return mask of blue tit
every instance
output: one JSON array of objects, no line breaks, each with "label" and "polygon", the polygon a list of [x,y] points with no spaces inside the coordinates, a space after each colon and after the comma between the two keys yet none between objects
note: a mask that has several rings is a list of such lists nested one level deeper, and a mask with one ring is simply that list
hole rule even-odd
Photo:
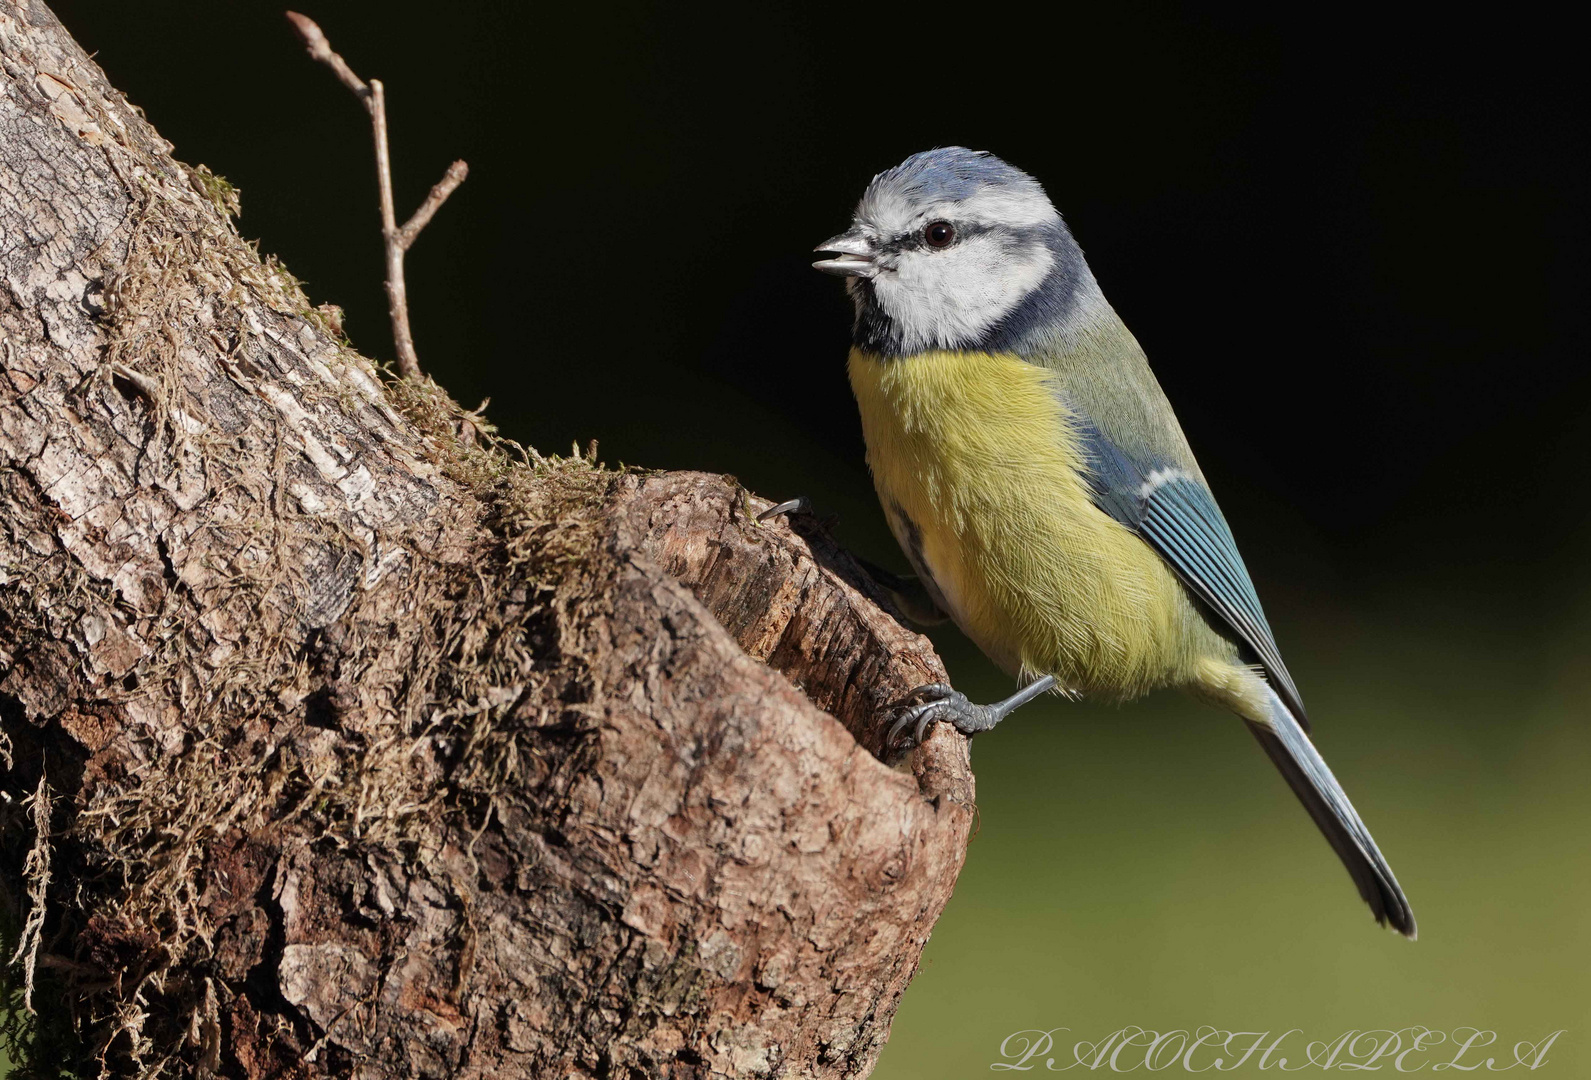
[{"label": "blue tit", "polygon": [[1369,832],[1308,736],[1306,714],[1226,521],[1140,346],[1107,301],[1072,235],[1036,179],[990,154],[952,147],[920,153],[872,179],[847,231],[820,246],[816,269],[843,277],[856,311],[848,374],[860,411],[871,473],[891,529],[936,605],[1023,688],[1004,702],[979,706],[942,683],[918,689],[891,733],[921,740],[929,724],[945,720],[968,735],[989,730],[1017,707],[1047,691],[1121,702],[1160,687],[1180,687],[1243,718],[1341,859],[1377,920],[1413,939],[1417,927],[1407,899]]}]

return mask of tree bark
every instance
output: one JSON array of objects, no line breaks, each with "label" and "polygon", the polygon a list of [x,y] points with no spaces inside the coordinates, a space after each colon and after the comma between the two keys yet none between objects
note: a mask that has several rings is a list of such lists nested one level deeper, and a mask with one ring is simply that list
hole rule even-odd
[{"label": "tree bark", "polygon": [[943,725],[902,763],[881,760],[881,707],[944,672],[926,640],[900,627],[867,577],[819,526],[757,525],[758,501],[725,476],[607,471],[591,458],[550,458],[482,435],[434,384],[388,380],[346,344],[285,271],[237,236],[235,191],[203,169],[184,166],[38,1],[0,0],[0,887],[14,990],[38,1012],[15,1051],[36,1065],[100,1067],[111,1074],[269,1076],[866,1076],[962,862],[974,801],[966,741]]}]

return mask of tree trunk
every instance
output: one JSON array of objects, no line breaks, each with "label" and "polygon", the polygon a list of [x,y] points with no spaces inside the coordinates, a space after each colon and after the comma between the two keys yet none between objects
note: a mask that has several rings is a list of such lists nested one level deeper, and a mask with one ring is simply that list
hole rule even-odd
[{"label": "tree trunk", "polygon": [[38,1012],[15,1052],[42,1066],[87,1061],[115,1074],[864,1077],[961,865],[974,796],[965,740],[945,726],[895,768],[880,761],[880,707],[943,673],[927,641],[899,626],[864,573],[819,527],[756,524],[757,501],[726,476],[605,471],[593,458],[549,458],[482,435],[434,384],[390,381],[348,346],[287,273],[234,232],[235,192],[205,170],[184,167],[37,0],[0,0],[0,880],[15,994]]}]

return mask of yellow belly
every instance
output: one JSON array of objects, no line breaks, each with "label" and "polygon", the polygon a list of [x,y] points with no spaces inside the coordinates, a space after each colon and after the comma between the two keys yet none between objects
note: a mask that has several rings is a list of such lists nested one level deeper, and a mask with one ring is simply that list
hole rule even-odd
[{"label": "yellow belly", "polygon": [[1146,543],[1094,506],[1082,474],[1085,464],[1069,418],[1053,390],[1048,371],[1006,355],[935,352],[886,361],[853,349],[849,365],[877,490],[898,541],[920,559],[962,629],[989,657],[1013,674],[1054,674],[1066,688],[1109,699],[1131,698],[1157,686],[1198,680],[1200,658],[1231,655],[1231,648],[1206,625],[1173,573]]}]

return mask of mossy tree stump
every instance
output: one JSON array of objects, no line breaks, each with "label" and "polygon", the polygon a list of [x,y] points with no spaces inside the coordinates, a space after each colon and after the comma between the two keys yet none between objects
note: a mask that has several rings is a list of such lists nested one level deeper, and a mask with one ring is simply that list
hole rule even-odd
[{"label": "mossy tree stump", "polygon": [[756,524],[757,501],[727,477],[607,471],[591,458],[549,458],[488,437],[434,384],[389,380],[343,342],[288,275],[235,232],[236,193],[207,171],[184,166],[40,3],[0,0],[0,872],[15,999],[38,1011],[18,1050],[39,1068],[97,1062],[111,1074],[270,1076],[865,1076],[960,868],[973,810],[966,741],[943,727],[904,763],[880,761],[879,707],[943,673],[926,641],[897,624],[859,568],[819,529]]}]

